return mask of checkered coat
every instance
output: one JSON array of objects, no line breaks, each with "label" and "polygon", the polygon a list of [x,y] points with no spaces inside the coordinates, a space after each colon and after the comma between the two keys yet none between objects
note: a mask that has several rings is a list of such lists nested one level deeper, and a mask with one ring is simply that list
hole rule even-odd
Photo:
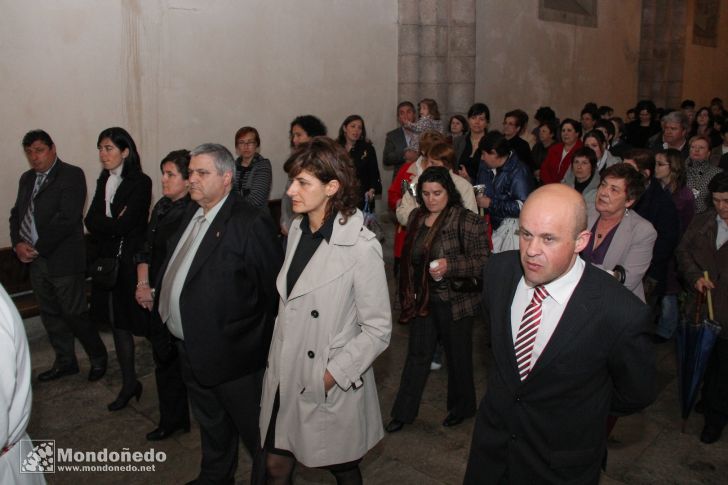
[{"label": "checkered coat", "polygon": [[[447,218],[440,227],[439,242],[442,246],[444,256],[447,261],[447,271],[445,275],[445,279],[460,277],[480,277],[489,255],[489,251],[486,233],[486,226],[482,218],[462,207],[453,207],[446,216]],[[453,320],[475,315],[479,308],[480,292],[463,293],[454,291],[448,286],[447,298],[451,305]],[[421,218],[417,218],[421,210],[420,208],[411,212],[407,228],[408,232],[412,230],[416,231],[420,227],[414,227]]]}]

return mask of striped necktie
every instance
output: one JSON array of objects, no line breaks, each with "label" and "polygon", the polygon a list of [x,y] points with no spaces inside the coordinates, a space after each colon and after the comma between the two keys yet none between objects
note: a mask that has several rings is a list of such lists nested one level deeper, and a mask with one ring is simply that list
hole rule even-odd
[{"label": "striped necktie", "polygon": [[521,321],[514,346],[515,350],[519,376],[522,381],[526,379],[532,367],[532,353],[541,320],[542,312],[542,302],[548,295],[547,290],[542,286],[535,287],[532,299],[525,311]]},{"label": "striped necktie", "polygon": [[37,231],[35,227],[34,214],[34,200],[45,179],[47,174],[43,173],[37,173],[36,175],[35,184],[30,199],[27,211],[21,223],[20,232],[20,237],[29,244],[34,246],[37,241]]}]

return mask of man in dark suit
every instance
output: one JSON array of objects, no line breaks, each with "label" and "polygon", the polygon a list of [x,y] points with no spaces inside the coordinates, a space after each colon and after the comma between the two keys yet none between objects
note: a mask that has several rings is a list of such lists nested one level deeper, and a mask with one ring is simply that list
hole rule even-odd
[{"label": "man in dark suit", "polygon": [[411,138],[415,135],[403,128],[405,123],[413,123],[415,120],[415,109],[413,104],[409,101],[402,101],[397,108],[397,116],[400,127],[388,132],[385,139],[385,145],[382,159],[384,166],[388,166],[393,168],[393,180],[401,167],[406,162],[412,162],[416,160],[419,154],[415,150],[407,149],[411,144]]},{"label": "man in dark suit", "polygon": [[655,152],[661,149],[673,148],[679,150],[686,160],[689,156],[689,145],[687,137],[690,127],[687,117],[683,111],[672,111],[662,117],[661,121],[662,131],[650,137],[647,144],[647,148]]},{"label": "man in dark suit", "polygon": [[88,377],[90,381],[98,380],[105,374],[107,363],[107,352],[98,332],[89,321],[85,290],[85,277],[86,261],[82,219],[86,193],[85,177],[81,169],[57,159],[56,148],[50,136],[43,130],[32,130],[25,135],[22,142],[26,157],[31,167],[21,177],[16,201],[10,216],[10,231],[12,246],[20,261],[30,265],[31,286],[40,306],[41,318],[55,353],[53,368],[38,375],[39,381],[48,381],[79,372],[74,346],[74,337],[79,339],[90,360],[91,369]]},{"label": "man in dark suit", "polygon": [[167,259],[157,276],[157,307],[161,318],[177,341],[183,377],[187,386],[193,413],[200,425],[202,450],[201,470],[196,483],[233,483],[237,462],[239,437],[252,457],[258,448],[258,419],[262,380],[278,302],[275,281],[283,260],[280,242],[276,238],[276,227],[268,213],[252,206],[231,190],[235,167],[233,157],[225,147],[215,144],[203,144],[192,150],[189,168],[190,196],[197,204],[190,207],[177,232],[169,242]]},{"label": "man in dark suit", "polygon": [[491,324],[493,364],[488,374],[487,391],[478,411],[465,479],[466,484],[598,483],[606,445],[606,423],[609,414],[624,415],[638,411],[652,402],[655,396],[655,364],[648,308],[607,273],[584,262],[578,255],[589,241],[585,203],[577,192],[563,184],[551,184],[534,191],[525,202],[520,215],[520,252],[511,251],[492,256],[485,270],[484,304]]}]

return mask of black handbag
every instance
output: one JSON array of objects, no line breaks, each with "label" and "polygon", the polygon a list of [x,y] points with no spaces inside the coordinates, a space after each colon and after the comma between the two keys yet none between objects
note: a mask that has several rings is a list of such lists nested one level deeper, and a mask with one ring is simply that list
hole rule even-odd
[{"label": "black handbag", "polygon": [[[468,277],[460,277],[448,278],[451,290],[460,293],[481,292],[483,286],[481,278],[473,276]],[[460,253],[464,255],[465,253],[461,230],[462,220],[466,215],[465,211],[461,211],[460,213],[458,225],[458,236],[460,249]]]},{"label": "black handbag", "polygon": [[114,288],[118,279],[119,265],[119,259],[121,255],[123,246],[123,237],[119,243],[119,248],[115,257],[99,257],[94,260],[89,270],[93,285],[99,289],[108,291]]}]

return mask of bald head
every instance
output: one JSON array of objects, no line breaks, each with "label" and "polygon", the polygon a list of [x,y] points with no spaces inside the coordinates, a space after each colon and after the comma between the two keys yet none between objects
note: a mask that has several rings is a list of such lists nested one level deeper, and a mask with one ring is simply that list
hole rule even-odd
[{"label": "bald head", "polygon": [[547,212],[551,212],[554,214],[560,214],[568,220],[573,222],[573,234],[576,235],[587,228],[587,208],[583,196],[578,192],[569,186],[562,184],[548,184],[539,188],[530,194],[525,203],[522,212],[526,210],[534,210],[540,213]]},{"label": "bald head", "polygon": [[588,243],[590,234],[586,229],[587,224],[586,205],[582,196],[577,191],[563,184],[548,184],[534,191],[525,202],[520,214],[519,223],[519,249],[526,282],[531,286],[545,285],[559,278],[572,268],[578,255]]}]

